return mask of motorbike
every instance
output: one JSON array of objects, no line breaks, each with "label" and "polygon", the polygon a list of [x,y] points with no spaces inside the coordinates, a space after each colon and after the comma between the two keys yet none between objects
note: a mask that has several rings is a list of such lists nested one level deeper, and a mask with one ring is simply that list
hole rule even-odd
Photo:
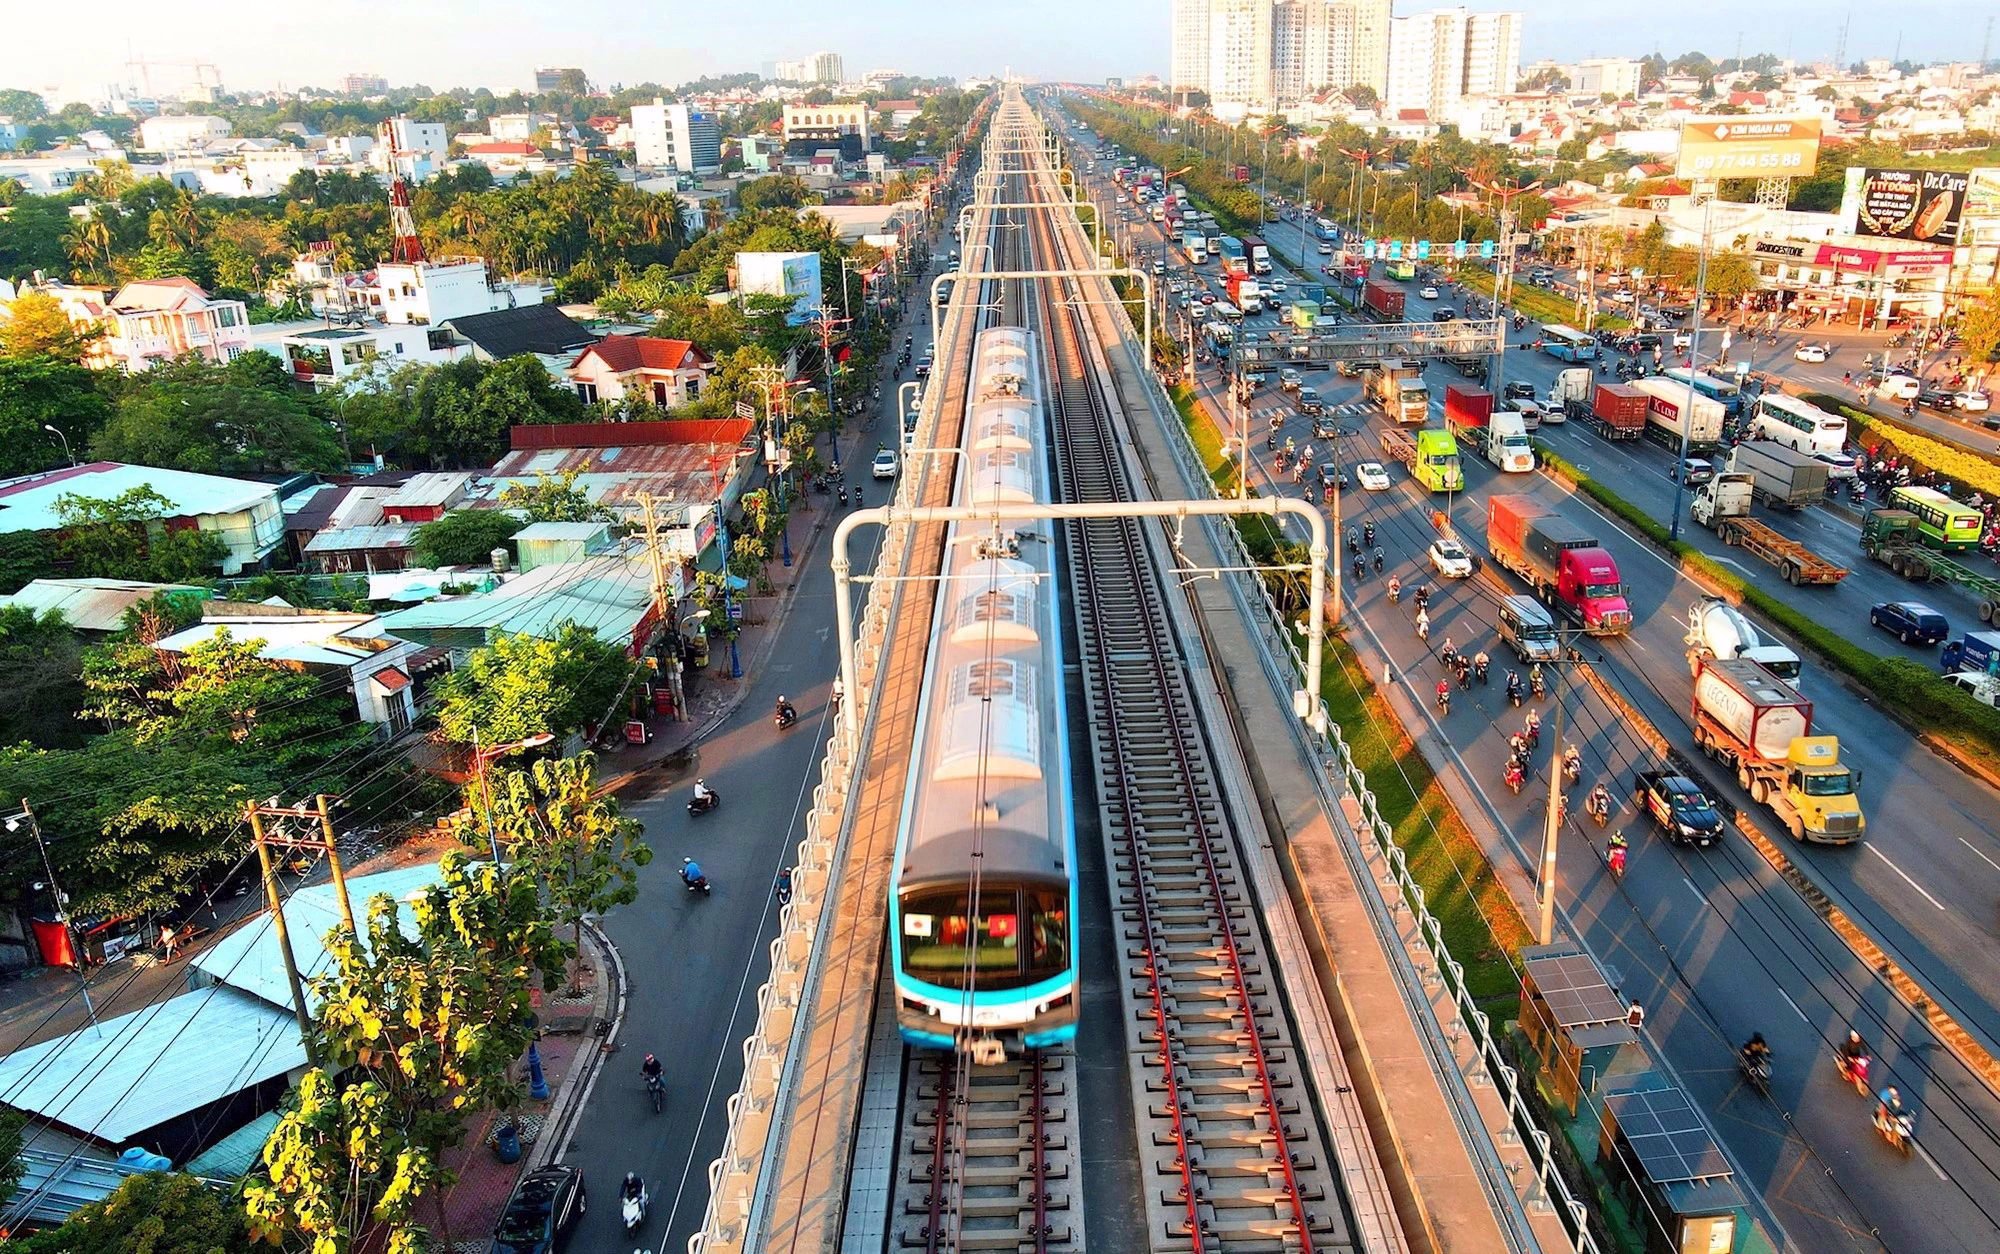
[{"label": "motorbike", "polygon": [[691,877],[683,874],[682,878],[687,891],[691,893],[698,893],[702,895],[708,895],[711,890],[711,882],[705,874],[698,875]]},{"label": "motorbike", "polygon": [[1843,1080],[1853,1085],[1858,1093],[1864,1096],[1869,1096],[1868,1077],[1871,1061],[1866,1054],[1849,1061],[1846,1055],[1836,1052],[1837,1071]]},{"label": "motorbike", "polygon": [[1478,683],[1483,686],[1487,685],[1489,681],[1489,663],[1483,657],[1474,661],[1473,673]]},{"label": "motorbike", "polygon": [[708,813],[718,808],[720,804],[719,794],[711,790],[705,798],[698,796],[690,799],[687,805],[688,813],[692,816],[697,816]]},{"label": "motorbike", "polygon": [[1579,759],[1572,757],[1565,757],[1563,764],[1563,773],[1565,785],[1572,786],[1577,782],[1580,776],[1581,764]]},{"label": "motorbike", "polygon": [[643,1181],[636,1173],[627,1173],[621,1192],[621,1205],[625,1231],[629,1235],[644,1223],[650,1202],[649,1194]]},{"label": "motorbike", "polygon": [[1608,823],[1611,809],[1608,798],[1593,795],[1587,803],[1587,808],[1596,824],[1601,828],[1605,827]]},{"label": "motorbike", "polygon": [[1518,763],[1510,763],[1505,774],[1505,783],[1516,796],[1520,793],[1525,782],[1525,775]]},{"label": "motorbike", "polygon": [[1621,841],[1612,845],[1609,849],[1607,855],[1607,865],[1614,877],[1621,880],[1625,870],[1628,854],[1628,846]]},{"label": "motorbike", "polygon": [[1401,594],[1401,585],[1399,580],[1392,579],[1389,585],[1388,592],[1388,596],[1391,604],[1399,603]]},{"label": "motorbike", "polygon": [[646,1081],[647,1092],[652,1105],[653,1113],[658,1114],[663,1109],[665,1101],[665,1090],[663,1078],[658,1076],[647,1076]]},{"label": "motorbike", "polygon": [[1738,1060],[1739,1070],[1746,1082],[1761,1094],[1768,1096],[1772,1071],[1771,1056],[1767,1053],[1759,1056],[1754,1062],[1750,1056],[1739,1051]]},{"label": "motorbike", "polygon": [[775,711],[773,717],[775,727],[779,730],[785,730],[795,725],[799,719],[795,707],[785,706]]},{"label": "motorbike", "polygon": [[838,491],[838,503],[843,506],[848,505],[848,493],[847,489],[843,484]]},{"label": "motorbike", "polygon": [[1910,1111],[1891,1112],[1878,1104],[1873,1121],[1877,1133],[1891,1146],[1907,1157],[1912,1153],[1914,1148],[1913,1119]]},{"label": "motorbike", "polygon": [[1450,706],[1450,688],[1442,682],[1436,691],[1436,704],[1440,712],[1448,715]]},{"label": "motorbike", "polygon": [[1510,681],[1507,687],[1506,694],[1514,708],[1520,708],[1523,703],[1523,693],[1518,681],[1510,677]]}]

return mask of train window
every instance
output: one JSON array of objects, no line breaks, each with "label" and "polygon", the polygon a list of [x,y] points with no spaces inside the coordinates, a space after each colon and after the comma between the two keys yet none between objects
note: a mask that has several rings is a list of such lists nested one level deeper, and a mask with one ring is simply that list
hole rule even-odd
[{"label": "train window", "polygon": [[[1069,966],[1071,945],[1067,892],[1058,887],[982,891],[977,914],[969,919],[963,889],[913,894],[902,902],[903,968],[928,982],[949,987],[963,987],[970,940],[975,985],[997,990],[1045,980],[1063,972]],[[1025,951],[1022,942],[1022,906],[1027,909]]]}]

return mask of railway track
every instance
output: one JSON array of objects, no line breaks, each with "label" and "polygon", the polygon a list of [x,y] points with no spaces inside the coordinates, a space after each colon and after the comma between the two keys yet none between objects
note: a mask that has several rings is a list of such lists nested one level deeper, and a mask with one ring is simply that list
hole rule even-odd
[{"label": "railway track", "polygon": [[[1350,1226],[1279,994],[1210,754],[1171,629],[1163,586],[1137,520],[1070,522],[1064,528],[1104,836],[1111,870],[1110,905],[1122,943],[1120,972],[1134,1111],[1145,1167],[1148,1249],[1194,1252],[1351,1249]],[[1084,317],[1065,279],[1043,280],[1034,312],[1049,374],[1047,394],[1061,495],[1072,502],[1132,499],[1108,405],[1089,363]],[[1072,265],[1043,214],[1029,225],[1044,266]]]}]

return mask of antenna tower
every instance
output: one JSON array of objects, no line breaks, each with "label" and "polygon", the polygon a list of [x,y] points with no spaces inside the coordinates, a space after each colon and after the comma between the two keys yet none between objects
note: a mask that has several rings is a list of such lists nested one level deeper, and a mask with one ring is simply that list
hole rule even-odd
[{"label": "antenna tower", "polygon": [[408,183],[400,174],[393,178],[390,189],[390,206],[393,236],[392,259],[398,263],[417,264],[425,260],[424,250],[414,224]]}]

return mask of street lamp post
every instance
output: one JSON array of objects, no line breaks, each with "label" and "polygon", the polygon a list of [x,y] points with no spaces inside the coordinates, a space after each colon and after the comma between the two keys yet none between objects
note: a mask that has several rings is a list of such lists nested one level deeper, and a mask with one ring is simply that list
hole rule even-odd
[{"label": "street lamp post", "polygon": [[44,424],[44,430],[55,435],[61,443],[69,463],[73,467],[78,464],[68,440],[66,434],[52,424]]},{"label": "street lamp post", "polygon": [[36,817],[28,801],[23,798],[20,812],[5,819],[5,828],[12,834],[25,825],[36,844],[45,869],[46,883],[57,912],[57,921],[62,925],[79,983],[80,991],[92,1028],[98,1027],[82,956],[67,907],[67,897],[60,889],[53,871],[52,863]]},{"label": "street lamp post", "polygon": [[517,751],[542,747],[555,741],[552,734],[539,733],[514,741],[485,748],[480,747],[478,728],[473,730],[473,749],[475,772],[479,783],[482,801],[482,813],[492,859],[497,868],[501,861],[492,814],[492,801],[487,766],[493,759]]},{"label": "street lamp post", "polygon": [[1696,399],[1695,373],[1698,368],[1702,319],[1709,262],[1712,209],[1716,189],[1711,186],[1709,197],[1704,203],[1702,234],[1698,264],[1696,289],[1693,305],[1688,358],[1688,399],[1684,410],[1675,479],[1675,490],[1669,532],[1670,540],[1679,540],[1682,508],[1687,477],[1685,472]]}]

